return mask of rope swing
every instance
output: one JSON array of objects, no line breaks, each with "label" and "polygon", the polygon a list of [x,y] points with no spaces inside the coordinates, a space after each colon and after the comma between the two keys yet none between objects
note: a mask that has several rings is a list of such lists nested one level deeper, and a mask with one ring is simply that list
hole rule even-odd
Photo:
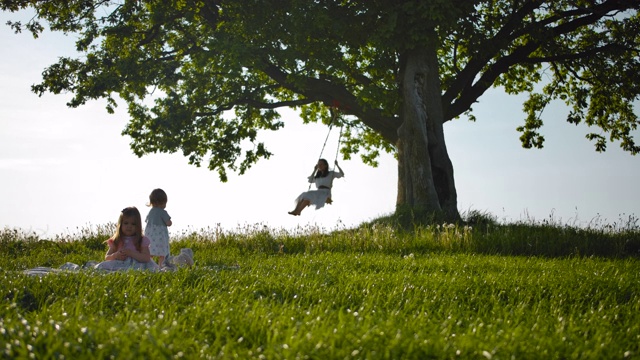
[{"label": "rope swing", "polygon": [[[322,177],[318,177],[318,165],[314,167],[314,171],[309,178],[309,186],[306,192],[301,193],[296,200],[296,206],[294,210],[287,213],[291,215],[299,216],[302,210],[313,203],[317,210],[325,205],[323,204],[332,204],[331,191],[332,183],[336,175],[335,167],[331,172],[328,168],[330,164],[324,159],[322,166],[324,170],[324,162],[327,166],[326,171],[330,172],[330,179],[327,174],[321,173]],[[328,140],[334,125],[338,122],[339,112],[338,114],[339,106],[329,107],[331,117],[329,125],[329,129],[318,158],[318,164],[322,158]],[[339,154],[344,123],[340,123],[341,128],[334,163],[339,170],[338,177],[343,177],[344,173],[337,163],[337,159]],[[310,191],[311,187],[314,182],[319,189],[316,191]],[[327,199],[322,199],[325,195]],[[325,189],[329,189],[327,193]]]},{"label": "rope swing", "polygon": [[[329,125],[329,129],[324,142],[322,148],[318,157],[318,159],[321,159],[325,149],[327,142],[332,130],[333,126],[336,122],[336,119],[339,117],[338,110],[333,107],[330,107],[329,110],[331,114],[331,119]],[[340,130],[334,163],[337,161],[340,149],[341,139],[343,132],[343,124],[340,125]],[[311,189],[312,183],[309,183],[308,191]]]}]

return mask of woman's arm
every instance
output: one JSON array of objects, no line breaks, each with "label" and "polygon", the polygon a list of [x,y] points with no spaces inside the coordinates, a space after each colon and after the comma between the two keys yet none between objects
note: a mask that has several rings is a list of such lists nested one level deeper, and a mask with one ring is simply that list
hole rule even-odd
[{"label": "woman's arm", "polygon": [[337,160],[335,160],[335,162],[334,162],[336,167],[337,167],[339,171],[340,177],[344,176],[344,172],[343,171],[339,165]]}]

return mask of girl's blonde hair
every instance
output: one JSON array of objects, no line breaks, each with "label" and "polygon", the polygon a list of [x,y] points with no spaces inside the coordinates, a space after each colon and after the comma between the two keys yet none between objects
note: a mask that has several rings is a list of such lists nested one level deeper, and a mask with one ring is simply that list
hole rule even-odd
[{"label": "girl's blonde hair", "polygon": [[166,193],[162,189],[158,188],[153,190],[149,196],[149,203],[146,205],[149,206],[160,205],[165,204],[168,200]]},{"label": "girl's blonde hair", "polygon": [[114,246],[118,248],[123,241],[123,237],[121,228],[124,218],[131,218],[135,221],[136,225],[135,238],[134,243],[138,251],[141,251],[141,247],[143,235],[142,224],[141,219],[141,215],[139,211],[136,207],[127,207],[122,210],[118,219],[117,226],[115,233],[112,237]]}]

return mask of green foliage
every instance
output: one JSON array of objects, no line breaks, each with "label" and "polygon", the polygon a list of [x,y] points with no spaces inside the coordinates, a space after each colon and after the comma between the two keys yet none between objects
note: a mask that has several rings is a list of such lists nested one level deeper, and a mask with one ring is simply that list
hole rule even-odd
[{"label": "green foliage", "polygon": [[[450,116],[457,116],[468,111],[476,98],[470,95],[492,86],[502,86],[508,94],[529,93],[531,98],[525,103],[526,123],[517,129],[522,133],[521,140],[524,147],[543,147],[544,138],[539,131],[543,124],[543,110],[551,101],[560,100],[566,102],[573,110],[566,121],[573,123],[583,122],[609,135],[610,142],[619,142],[623,149],[635,155],[640,149],[633,141],[633,132],[638,126],[637,110],[633,105],[640,95],[636,80],[640,71],[640,48],[638,4],[633,2],[617,3],[624,6],[616,9],[611,2],[585,2],[579,3],[568,1],[532,2],[487,1],[476,4],[476,10],[461,18],[457,27],[447,34],[440,50],[442,80],[445,92],[444,101],[447,105],[451,101]],[[608,140],[598,132],[586,136],[596,142],[596,151],[604,151]],[[535,85],[544,85],[540,92]]]},{"label": "green foliage", "polygon": [[639,121],[632,105],[640,93],[640,35],[639,3],[632,1],[491,1],[433,0],[320,2],[295,0],[235,1],[130,1],[119,3],[96,1],[4,1],[0,1],[1,10],[10,11],[33,7],[38,15],[27,23],[9,22],[16,33],[26,28],[36,36],[45,28],[75,34],[79,58],[62,58],[43,72],[43,81],[32,88],[37,94],[70,92],[75,95],[68,105],[77,107],[92,99],[106,98],[108,111],[115,111],[117,95],[126,101],[131,119],[122,133],[131,137],[131,147],[138,156],[155,152],[182,152],[194,166],[205,164],[226,182],[228,170],[244,173],[254,162],[272,155],[259,136],[262,131],[278,131],[283,125],[276,110],[281,107],[299,108],[304,122],[329,122],[328,106],[342,112],[345,138],[341,152],[346,159],[360,152],[364,162],[375,166],[380,151],[393,152],[402,118],[401,72],[408,52],[421,47],[438,52],[443,122],[464,114],[473,117],[471,107],[491,86],[500,86],[511,94],[528,93],[532,96],[525,104],[526,122],[519,129],[524,147],[543,147],[542,110],[552,101],[561,100],[573,107],[567,121],[596,127],[599,131],[587,135],[601,152],[609,141],[619,142],[623,149],[635,154],[639,149],[632,138]]},{"label": "green foliage", "polygon": [[[520,236],[531,235],[542,242],[545,235],[562,244],[574,239],[608,242],[612,235],[639,239],[633,221],[625,223],[628,228],[608,235],[605,229],[587,231],[582,235],[564,228],[552,233],[552,224],[498,226],[490,215],[470,211],[468,219],[485,225],[482,229],[451,225],[422,227],[410,232],[379,224],[328,233],[313,228],[291,233],[255,225],[228,232],[215,228],[180,235],[171,248],[190,247],[194,250],[196,266],[166,273],[130,272],[104,274],[89,271],[63,272],[40,277],[24,275],[19,263],[3,264],[0,275],[0,335],[2,358],[107,358],[285,358],[310,357],[317,358],[497,358],[634,358],[640,354],[640,291],[638,258],[610,259],[573,254],[569,257],[481,255],[468,249],[491,245],[497,254],[512,251]],[[24,263],[43,249],[33,245],[43,241],[20,231],[4,230],[1,251],[21,244],[30,254],[16,253]],[[67,239],[70,252],[81,253],[96,231],[84,231],[82,236]],[[47,250],[57,265],[65,261],[54,245]],[[542,247],[554,251],[548,241]]]}]

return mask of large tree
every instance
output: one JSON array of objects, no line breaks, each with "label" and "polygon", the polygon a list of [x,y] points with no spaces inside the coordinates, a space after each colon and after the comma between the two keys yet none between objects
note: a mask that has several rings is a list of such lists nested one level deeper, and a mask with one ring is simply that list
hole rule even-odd
[{"label": "large tree", "polygon": [[529,93],[524,106],[526,117],[519,129],[523,147],[543,147],[541,111],[553,100],[565,101],[571,109],[566,121],[577,124],[584,123],[597,129],[587,137],[595,142],[596,151],[604,151],[609,139],[634,155],[640,150],[632,138],[639,121],[632,104],[640,95],[640,2],[636,0],[340,0],[100,0],[0,0],[3,10],[35,9],[37,15],[28,23],[8,23],[17,31],[28,29],[36,36],[46,28],[76,34],[79,58],[64,57],[44,71],[42,83],[32,86],[36,94],[68,92],[75,94],[68,106],[76,107],[91,99],[108,98],[108,111],[113,111],[117,95],[127,103],[131,120],[122,133],[130,136],[134,154],[181,151],[195,165],[205,162],[225,180],[229,169],[242,173],[260,158],[269,158],[270,152],[256,139],[260,130],[276,130],[284,126],[277,111],[281,107],[297,108],[304,122],[339,122],[344,128],[343,157],[359,153],[364,161],[373,165],[380,151],[396,152],[398,163],[398,205],[429,212],[441,212],[451,219],[459,217],[453,167],[446,148],[443,124],[462,115],[473,117],[472,106],[492,86],[501,86],[510,94]]}]

